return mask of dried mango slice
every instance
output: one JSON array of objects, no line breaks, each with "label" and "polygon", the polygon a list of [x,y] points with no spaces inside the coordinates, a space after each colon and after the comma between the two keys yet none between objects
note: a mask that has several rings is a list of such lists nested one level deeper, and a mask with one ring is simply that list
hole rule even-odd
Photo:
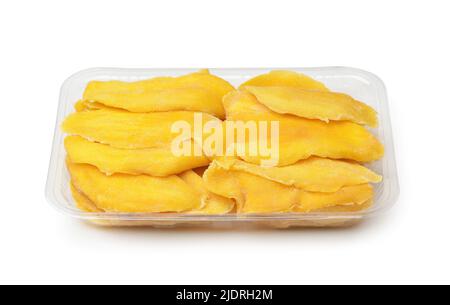
[{"label": "dried mango slice", "polygon": [[[173,141],[180,137],[180,133],[172,132],[172,128],[176,122],[185,122],[190,129],[190,134],[183,140],[187,140],[195,136],[194,124],[197,120],[199,124],[205,125],[207,122],[214,121],[221,125],[220,120],[208,114],[183,111],[143,113],[120,112],[105,110],[96,110],[98,111],[79,112],[69,115],[63,123],[62,127],[65,132],[69,134],[81,136],[92,141],[110,145],[119,148],[127,148],[131,149],[144,148],[165,147],[170,146]],[[207,137],[206,133],[199,136]]]},{"label": "dried mango slice", "polygon": [[225,197],[232,198],[236,200],[239,213],[256,213],[279,212],[288,212],[292,211],[301,212],[308,212],[333,206],[361,204],[370,199],[373,195],[372,187],[368,184],[346,187],[332,193],[307,192],[294,187],[285,185],[254,175],[245,172],[223,169],[214,161],[205,174],[205,181],[208,189]]},{"label": "dried mango slice", "polygon": [[72,195],[75,201],[77,207],[82,211],[90,213],[100,213],[104,212],[104,211],[98,208],[92,201],[79,191],[75,188],[75,187],[72,182],[70,185]]},{"label": "dried mango slice", "polygon": [[298,190],[260,177],[243,172],[226,170],[216,165],[214,161],[205,173],[204,178],[205,184],[208,190],[224,197],[234,199],[236,203],[238,213],[259,213],[282,212],[286,212],[290,211],[294,208],[297,201],[298,194]]},{"label": "dried mango slice", "polygon": [[186,87],[199,87],[208,88],[222,96],[235,89],[234,87],[226,81],[221,78],[211,74],[207,68],[193,73],[177,77],[158,77],[132,82],[116,81],[118,80],[108,81],[91,81],[87,86],[84,94],[107,93],[107,92],[114,93],[139,93],[147,90],[162,89],[170,89]]},{"label": "dried mango slice", "polygon": [[354,99],[347,94],[331,92],[311,91],[290,87],[262,87],[246,86],[244,89],[255,95],[258,101],[272,111],[282,114],[290,114],[309,119],[318,119],[326,122],[333,121],[349,121],[364,125],[368,125],[375,128],[378,124],[376,111],[368,105]]},{"label": "dried mango slice", "polygon": [[[208,165],[210,162],[206,156],[195,156],[194,151],[188,156],[175,156],[169,148],[130,149],[125,149],[115,148],[110,146],[89,141],[79,136],[69,136],[65,138],[65,147],[70,161],[74,163],[81,163],[93,165],[106,174],[109,175],[116,173],[122,173],[135,175],[146,174],[153,176],[164,177],[183,172],[187,170]],[[197,145],[190,139],[192,149]]]},{"label": "dried mango slice", "polygon": [[236,89],[228,82],[221,78],[210,73],[209,69],[203,69],[197,72],[176,78],[175,82],[180,86],[197,86],[208,89],[215,93],[222,98],[228,93]]},{"label": "dried mango slice", "polygon": [[93,81],[89,83],[83,95],[83,99],[91,101],[95,101],[110,107],[125,109],[132,112],[145,112],[178,111],[182,110],[206,112],[221,118],[226,117],[222,103],[223,96],[235,89],[229,83],[222,79],[209,73],[207,69],[198,72],[174,78],[170,77],[157,78],[135,82],[106,81],[108,82]]},{"label": "dried mango slice", "polygon": [[[226,214],[233,210],[235,203],[233,200],[217,195],[206,190],[202,178],[193,171],[187,171],[179,175],[197,194],[200,199],[201,196],[201,208],[196,210],[190,211],[188,213],[192,214],[213,215]],[[71,191],[78,208],[83,211],[94,213],[101,213],[106,211],[100,209],[87,197],[82,193],[71,183]]]},{"label": "dried mango slice", "polygon": [[192,111],[199,111],[212,114],[220,118],[225,118],[223,106],[219,97],[213,95],[207,90],[203,88],[191,87],[193,88],[183,88],[147,91],[143,93],[124,93],[120,94],[116,93],[97,93],[93,96],[85,94],[84,98],[88,100],[94,100],[109,107],[121,108],[131,112],[143,113],[148,112],[177,111],[183,110]]},{"label": "dried mango slice", "polygon": [[381,182],[382,177],[362,165],[352,162],[328,159],[316,157],[300,161],[292,165],[281,167],[263,167],[236,159],[216,159],[216,165],[224,169],[229,170],[242,171],[251,174],[289,186],[293,186],[300,189],[312,192],[335,192],[346,186]]},{"label": "dried mango slice", "polygon": [[238,213],[262,213],[285,212],[309,212],[330,207],[344,205],[348,206],[362,204],[373,197],[373,192],[372,187],[368,184],[344,187],[336,192],[330,193],[310,192],[269,180],[259,176],[240,171],[231,170],[227,170],[217,165],[217,161],[214,161],[205,173],[204,179],[206,184],[207,189],[222,196],[236,200]]},{"label": "dried mango slice", "polygon": [[117,93],[138,92],[142,92],[149,89],[158,88],[170,88],[169,85],[172,81],[174,77],[156,77],[154,78],[141,80],[137,81],[129,82],[116,80],[106,81],[101,81],[95,80],[88,83],[84,92],[83,96],[88,95],[93,95],[97,93]]},{"label": "dried mango slice", "polygon": [[111,176],[107,176],[102,173],[94,166],[83,164],[76,164],[68,161],[67,166],[73,182],[74,186],[95,204],[98,208],[107,212],[151,213],[156,212],[183,212],[201,208],[201,201],[197,193],[185,182],[177,176],[163,177],[153,177],[144,175],[136,176],[121,174],[115,174]]},{"label": "dried mango slice", "polygon": [[271,86],[294,87],[301,89],[307,90],[324,91],[329,91],[329,89],[322,83],[306,75],[298,73],[292,71],[280,70],[275,70],[265,74],[263,74],[253,78],[244,83],[240,87],[240,89],[247,86],[255,86],[262,87]]},{"label": "dried mango slice", "polygon": [[[368,162],[380,159],[384,153],[383,145],[368,131],[364,127],[352,122],[340,121],[332,121],[328,123],[317,120],[304,119],[291,115],[283,115],[272,111],[258,102],[255,96],[248,92],[236,91],[227,95],[224,99],[224,104],[227,114],[227,119],[232,121],[279,122],[279,149],[280,155],[278,166],[285,166],[313,156],[336,159],[348,159],[363,162]],[[259,164],[266,158],[260,155],[251,155],[247,149],[245,154],[240,156],[248,162]],[[269,134],[268,143],[272,141]]]},{"label": "dried mango slice", "polygon": [[182,179],[196,191],[202,199],[202,208],[188,212],[191,214],[216,215],[221,214],[226,214],[230,212],[234,209],[235,204],[234,200],[209,192],[206,188],[202,177],[195,172],[190,170],[183,173],[178,176]]}]

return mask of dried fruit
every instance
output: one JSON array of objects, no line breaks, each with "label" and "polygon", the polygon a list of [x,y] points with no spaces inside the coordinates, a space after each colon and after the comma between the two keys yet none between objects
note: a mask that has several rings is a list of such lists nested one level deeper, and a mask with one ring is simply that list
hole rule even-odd
[{"label": "dried fruit", "polygon": [[263,167],[232,158],[216,159],[215,166],[228,170],[240,171],[255,175],[288,186],[293,186],[297,188],[312,192],[335,192],[344,187],[370,183],[376,183],[381,182],[382,177],[365,167],[354,162],[335,160],[315,157],[300,161],[292,165],[281,167]]},{"label": "dried fruit", "polygon": [[104,211],[98,208],[92,201],[79,191],[75,187],[72,182],[70,185],[72,195],[78,208],[83,211],[85,212],[92,213],[100,213],[104,212]]},{"label": "dried fruit", "polygon": [[[224,99],[224,104],[227,114],[227,120],[236,121],[259,121],[279,122],[279,144],[280,158],[277,166],[290,165],[313,156],[336,159],[348,159],[363,162],[368,162],[380,159],[384,153],[383,145],[368,131],[362,126],[351,122],[339,121],[334,121],[327,123],[317,120],[304,119],[291,115],[283,115],[272,111],[257,101],[255,96],[248,92],[238,91],[228,94]],[[245,155],[240,156],[250,163],[260,164],[264,157],[259,155],[250,155],[248,148]],[[268,142],[271,143],[270,133]]]},{"label": "dried fruit", "polygon": [[326,122],[333,121],[351,121],[356,123],[373,127],[377,126],[377,112],[369,106],[345,94],[332,92],[311,91],[290,87],[259,87],[247,86],[243,88],[253,94],[257,98],[258,102],[275,112],[282,114],[291,114],[300,117],[310,119],[318,119]]},{"label": "dried fruit", "polygon": [[225,115],[222,103],[223,96],[235,89],[229,83],[222,79],[209,73],[208,69],[202,71],[174,78],[170,77],[157,78],[135,82],[128,82],[110,81],[104,82],[94,81],[89,83],[83,95],[83,99],[89,101],[94,101],[107,106],[124,109],[133,112],[145,112],[178,111],[184,110],[189,111],[196,111],[209,113],[223,119]]},{"label": "dried fruit", "polygon": [[204,177],[207,189],[222,196],[236,200],[237,208],[237,213],[262,213],[285,212],[308,212],[329,207],[345,205],[346,206],[359,205],[364,203],[373,197],[373,192],[372,187],[368,184],[349,186],[344,187],[335,192],[328,193],[318,192],[309,192],[298,188],[273,181],[262,177],[238,170],[229,170],[218,166],[217,161],[214,161],[206,172]]},{"label": "dried fruit", "polygon": [[[194,135],[194,126],[195,118],[198,113],[186,111],[143,113],[120,112],[104,110],[79,112],[69,115],[64,122],[62,128],[67,134],[78,135],[95,142],[106,144],[119,148],[127,148],[131,149],[144,148],[167,147],[180,135],[171,131],[175,122],[186,122],[191,128],[191,135]],[[200,120],[201,124],[205,124],[210,121],[222,122],[218,119],[208,114],[200,114]]]},{"label": "dried fruit", "polygon": [[240,89],[247,86],[255,86],[262,87],[271,86],[294,87],[301,89],[307,90],[326,91],[330,90],[322,83],[310,77],[303,74],[297,73],[292,71],[280,70],[275,70],[265,74],[259,75],[247,81],[240,86]]},{"label": "dried fruit", "polygon": [[111,176],[104,175],[94,166],[83,164],[76,164],[69,161],[67,166],[72,179],[73,185],[100,209],[109,212],[151,213],[154,212],[183,212],[201,208],[201,201],[197,193],[185,182],[177,176],[163,177],[154,177],[143,175],[136,176],[123,174],[115,174]]},{"label": "dried fruit", "polygon": [[[235,203],[232,199],[229,199],[210,192],[205,188],[203,180],[200,176],[193,171],[187,171],[179,175],[182,180],[186,182],[196,194],[200,200],[200,207],[201,208],[187,212],[191,214],[212,215],[226,214],[233,210]],[[91,213],[102,213],[106,211],[100,209],[87,197],[81,192],[71,183],[71,191],[78,208],[83,211]]]},{"label": "dried fruit", "polygon": [[201,198],[202,204],[202,208],[189,212],[192,214],[202,214],[206,215],[219,214],[226,214],[233,210],[235,204],[234,200],[218,195],[208,191],[205,186],[205,183],[200,175],[193,171],[187,171],[179,175],[181,179],[182,179],[197,192]]},{"label": "dried fruit", "polygon": [[[208,215],[218,215],[230,213],[353,212],[368,209],[373,203],[375,193],[371,184],[380,182],[382,177],[356,162],[368,162],[380,159],[383,155],[383,145],[362,125],[377,126],[377,115],[375,110],[345,94],[331,92],[324,84],[305,75],[288,71],[275,71],[255,77],[241,85],[237,91],[226,81],[204,70],[179,77],[160,77],[133,82],[113,81],[93,81],[89,83],[81,100],[74,105],[77,112],[67,117],[62,126],[66,134],[67,165],[71,178],[71,191],[79,210],[94,213],[178,213]],[[229,143],[230,135],[227,128],[230,122],[239,123],[237,132],[248,137]],[[260,147],[254,152],[249,146],[266,138],[267,147]],[[222,146],[237,153],[240,158],[223,156]],[[276,167],[259,166],[273,157],[277,160]],[[258,140],[249,138],[252,127],[256,128]],[[187,150],[181,149],[178,144],[187,144]]]},{"label": "dried fruit", "polygon": [[[170,148],[127,149],[115,148],[108,145],[91,142],[79,136],[68,136],[65,140],[65,146],[70,162],[94,165],[105,174],[110,175],[116,173],[122,173],[135,175],[144,174],[161,177],[177,174],[187,170],[208,165],[211,162],[204,156],[196,157],[193,152],[188,156],[174,156]],[[189,140],[193,149],[196,144],[191,140]]]}]

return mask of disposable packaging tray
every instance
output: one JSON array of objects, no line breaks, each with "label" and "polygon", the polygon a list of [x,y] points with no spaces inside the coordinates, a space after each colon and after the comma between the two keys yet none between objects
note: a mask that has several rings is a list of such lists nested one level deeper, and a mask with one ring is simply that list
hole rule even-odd
[{"label": "disposable packaging tray", "polygon": [[[283,228],[296,227],[329,227],[346,226],[355,224],[367,218],[378,215],[393,205],[397,199],[399,192],[399,188],[390,118],[386,90],[384,85],[380,78],[371,73],[358,69],[346,67],[320,67],[316,68],[283,68],[306,74],[322,82],[333,91],[346,93],[359,100],[363,101],[373,107],[379,113],[379,126],[371,130],[380,140],[385,147],[385,157],[379,161],[366,165],[383,176],[383,181],[375,186],[375,200],[373,206],[367,210],[357,212],[286,213],[239,215],[223,215],[205,216],[169,213],[157,214],[95,213],[88,213],[81,211],[76,207],[70,191],[70,179],[65,164],[66,153],[64,149],[63,141],[65,136],[60,127],[65,117],[74,111],[74,105],[81,97],[88,82],[94,80],[110,80],[135,81],[160,76],[178,76],[199,70],[197,69],[133,69],[111,68],[95,68],[82,71],[75,74],[67,79],[62,86],[60,96],[53,144],[46,189],[46,195],[49,202],[60,211],[71,216],[101,225],[114,226],[149,226],[158,227],[201,226],[209,228],[231,228],[252,226],[261,227]],[[255,76],[274,70],[274,68],[258,68],[246,69],[235,68],[231,69],[211,69],[211,73],[223,78],[236,86]]]}]

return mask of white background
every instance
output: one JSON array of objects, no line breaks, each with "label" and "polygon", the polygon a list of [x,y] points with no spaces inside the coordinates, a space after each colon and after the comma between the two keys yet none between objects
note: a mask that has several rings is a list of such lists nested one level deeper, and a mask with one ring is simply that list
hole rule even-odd
[{"label": "white background", "polygon": [[[450,283],[450,181],[449,177],[450,65],[449,29],[450,23],[448,1],[297,1],[210,1],[112,1],[17,1],[0,1],[0,125],[1,129],[0,172],[0,283],[129,283],[228,284],[267,283]],[[82,69],[99,66],[134,67],[257,67],[325,66],[330,65],[352,66],[371,71],[385,80],[389,94],[401,187],[401,196],[396,206],[381,217],[351,229],[283,231],[170,231],[147,229],[110,229],[93,227],[59,214],[46,203],[44,191],[60,85],[70,75]]]}]

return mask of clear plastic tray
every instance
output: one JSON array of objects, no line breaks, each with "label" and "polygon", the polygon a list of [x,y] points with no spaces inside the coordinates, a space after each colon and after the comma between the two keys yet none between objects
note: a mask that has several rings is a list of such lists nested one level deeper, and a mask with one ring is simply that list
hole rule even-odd
[{"label": "clear plastic tray", "polygon": [[[399,189],[390,119],[386,91],[384,84],[378,77],[371,73],[357,69],[345,67],[321,67],[317,68],[284,68],[303,73],[323,82],[334,91],[347,93],[357,99],[361,100],[375,108],[379,114],[379,127],[371,130],[385,146],[385,155],[383,159],[368,165],[372,169],[383,176],[383,182],[375,186],[375,203],[370,209],[360,212],[330,213],[286,213],[251,215],[232,215],[202,216],[179,214],[134,214],[112,213],[86,213],[77,209],[71,195],[69,184],[69,176],[65,166],[65,152],[63,144],[64,135],[60,128],[61,123],[67,115],[74,111],[74,103],[80,99],[87,83],[92,80],[111,80],[134,81],[159,76],[178,76],[199,70],[197,69],[141,69],[97,68],[85,70],[77,73],[66,80],[61,89],[54,139],[46,189],[46,195],[49,202],[59,210],[71,216],[90,221],[100,225],[121,226],[145,226],[164,227],[187,226],[227,227],[246,226],[262,226],[280,228],[313,226],[322,227],[352,225],[366,218],[374,216],[392,206],[398,198]],[[225,79],[236,86],[257,75],[265,73],[274,69],[237,69],[211,69],[212,73]]]}]

